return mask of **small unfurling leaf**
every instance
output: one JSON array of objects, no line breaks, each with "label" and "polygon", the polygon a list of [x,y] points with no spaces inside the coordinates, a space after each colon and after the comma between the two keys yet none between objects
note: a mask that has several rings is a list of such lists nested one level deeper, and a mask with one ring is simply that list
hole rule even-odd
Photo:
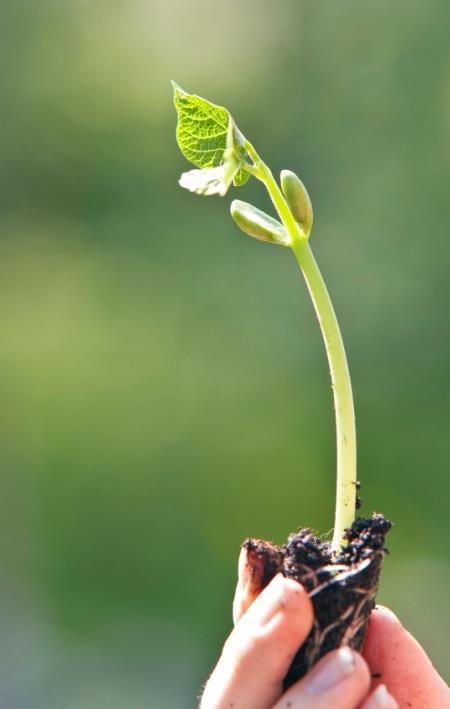
[{"label": "small unfurling leaf", "polygon": [[[224,196],[228,190],[232,182],[235,175],[229,163],[224,163],[223,165],[214,168],[196,169],[183,173],[180,178],[179,183],[183,188],[201,195],[208,196],[216,194]],[[239,169],[239,162],[236,167]]]},{"label": "small unfurling leaf", "polygon": [[[184,174],[180,184],[191,189],[186,182],[190,184],[196,181],[208,183],[206,187],[191,190],[203,194],[225,194],[232,182],[237,186],[244,184],[250,176],[242,167],[246,157],[243,137],[226,108],[216,105],[198,96],[189,94],[172,81],[174,92],[174,101],[178,116],[176,136],[181,151],[188,160],[201,170],[185,174],[195,176],[186,179]],[[207,176],[198,174],[207,170],[223,167],[225,171],[223,181],[218,172]]]}]

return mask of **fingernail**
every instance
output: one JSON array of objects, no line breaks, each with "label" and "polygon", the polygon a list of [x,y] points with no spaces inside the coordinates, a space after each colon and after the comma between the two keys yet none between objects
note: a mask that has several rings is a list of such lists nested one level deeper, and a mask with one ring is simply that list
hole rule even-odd
[{"label": "fingernail", "polygon": [[368,709],[380,709],[385,708],[391,706],[391,698],[389,694],[385,685],[381,683],[377,688],[371,695],[367,704]]},{"label": "fingernail", "polygon": [[253,621],[261,627],[268,623],[274,618],[276,614],[289,610],[295,610],[297,606],[297,599],[300,599],[302,592],[301,586],[296,581],[284,577],[281,573],[278,573],[260,595],[253,605],[254,609]]},{"label": "fingernail", "polygon": [[338,650],[330,652],[305,678],[305,688],[308,693],[313,694],[318,694],[323,693],[334,687],[347,678],[354,671],[355,663],[353,653],[348,647],[343,647]]}]

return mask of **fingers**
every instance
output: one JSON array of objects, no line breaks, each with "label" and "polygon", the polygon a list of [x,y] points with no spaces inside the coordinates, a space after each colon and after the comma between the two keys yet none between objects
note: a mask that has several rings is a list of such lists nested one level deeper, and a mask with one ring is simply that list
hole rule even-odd
[{"label": "fingers", "polygon": [[367,638],[363,653],[373,673],[378,676],[377,681],[385,684],[402,709],[409,707],[438,707],[442,709],[450,709],[450,691],[438,674],[424,651],[418,643],[408,632],[393,613],[384,607],[378,606],[371,614]]},{"label": "fingers", "polygon": [[282,554],[277,546],[264,540],[248,539],[241,548],[238,564],[238,581],[233,606],[233,620],[235,625],[256,598],[276,574],[282,570]]},{"label": "fingers", "polygon": [[300,584],[279,574],[271,582],[261,593],[237,624],[226,643],[221,657],[206,686],[200,705],[202,709],[270,709],[281,695],[283,679],[287,672],[296,652],[308,635],[313,623],[313,613],[311,601]]},{"label": "fingers", "polygon": [[330,652],[318,662],[308,674],[288,690],[275,705],[274,709],[285,709],[289,708],[308,709],[355,709],[366,696],[370,685],[370,674],[367,664],[360,655],[347,647],[344,647]]},{"label": "fingers", "polygon": [[373,691],[365,702],[361,705],[361,709],[398,709],[399,705],[388,691],[385,685],[381,684]]},{"label": "fingers", "polygon": [[238,580],[233,605],[233,620],[235,625],[253,602],[259,594],[260,590],[259,585],[251,571],[248,560],[247,551],[245,547],[242,546],[238,562]]}]

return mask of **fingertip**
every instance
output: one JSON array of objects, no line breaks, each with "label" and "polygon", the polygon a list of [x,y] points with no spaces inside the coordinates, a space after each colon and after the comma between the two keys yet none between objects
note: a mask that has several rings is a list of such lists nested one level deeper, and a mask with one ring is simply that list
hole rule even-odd
[{"label": "fingertip", "polygon": [[[260,637],[272,638],[270,642],[284,648],[285,653],[293,658],[295,654],[308,635],[313,625],[314,615],[312,603],[305,589],[296,581],[286,578],[279,574],[269,585],[257,600],[254,605],[263,600],[263,595],[268,594],[272,599],[277,596],[279,600],[277,609],[256,631]],[[249,614],[253,612],[253,607],[249,610]]]},{"label": "fingertip", "polygon": [[261,540],[248,538],[242,545],[238,561],[238,577],[237,586],[233,603],[233,620],[235,625],[245,613],[259,595],[282,568],[283,555],[275,544]]},{"label": "fingertip", "polygon": [[308,594],[301,584],[278,573],[257,597],[242,620],[245,625],[256,625],[260,627],[276,620],[280,622],[284,616],[289,616],[290,623],[299,623],[303,626],[311,626],[313,621],[313,606]]},{"label": "fingertip", "polygon": [[251,578],[248,561],[248,555],[246,547],[242,546],[239,556],[238,563],[238,579],[232,608],[233,622],[235,626],[258,595],[256,589],[252,587]]},{"label": "fingertip", "polygon": [[388,692],[385,684],[380,684],[369,696],[360,709],[398,709],[398,704],[394,697]]},{"label": "fingertip", "polygon": [[386,607],[382,605],[377,604],[373,610],[370,619],[370,624],[378,624],[382,623],[385,627],[392,630],[396,630],[403,629],[403,626],[399,618],[393,611]]},{"label": "fingertip", "polygon": [[306,676],[291,687],[276,705],[276,709],[288,706],[300,706],[306,709],[324,709],[331,706],[335,709],[342,709],[358,705],[367,695],[370,685],[370,673],[367,664],[360,654],[346,646],[329,652],[310,670]]},{"label": "fingertip", "polygon": [[[329,692],[330,700],[334,693],[340,694],[344,691],[345,683],[347,686],[347,695],[351,693],[353,697],[364,697],[368,690],[371,682],[370,671],[367,663],[361,655],[347,646],[343,646],[326,654],[311,671],[310,676],[306,675],[306,684],[314,682],[318,675],[327,679],[325,684],[330,683],[325,689]],[[337,674],[338,660],[340,665],[340,672]],[[339,677],[339,682],[335,681]]]},{"label": "fingertip", "polygon": [[370,663],[372,659],[376,656],[380,657],[388,646],[395,642],[398,636],[406,632],[397,616],[390,610],[383,606],[377,605],[371,614],[369,622],[367,635],[364,647],[363,653]]},{"label": "fingertip", "polygon": [[290,622],[299,624],[307,633],[311,628],[313,623],[314,613],[312,602],[307,592],[300,583],[290,578],[282,577],[284,608],[285,612],[291,616]]},{"label": "fingertip", "polygon": [[[378,606],[371,614],[366,642],[364,648],[363,653],[371,669],[375,687],[380,682],[386,684],[390,692],[401,706],[408,706],[408,702],[414,701],[418,706],[446,706],[442,703],[444,696],[450,702],[447,687],[434,668],[430,659],[424,650],[414,637],[408,632],[399,619],[392,611],[382,606]],[[432,702],[427,705],[427,701]]]}]

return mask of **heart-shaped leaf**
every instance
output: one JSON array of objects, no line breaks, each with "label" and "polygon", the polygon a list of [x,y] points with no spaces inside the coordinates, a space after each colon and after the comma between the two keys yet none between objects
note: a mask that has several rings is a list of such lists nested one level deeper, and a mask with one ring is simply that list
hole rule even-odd
[{"label": "heart-shaped leaf", "polygon": [[192,173],[194,173],[194,179],[205,184],[211,179],[220,181],[220,189],[209,190],[202,187],[200,194],[225,194],[232,181],[237,186],[245,183],[249,177],[249,173],[242,169],[246,156],[243,137],[226,108],[216,105],[198,96],[187,93],[172,81],[174,92],[174,101],[178,116],[178,122],[176,134],[178,144],[183,155],[197,167],[206,170],[213,168],[225,167],[225,175],[224,180],[218,178],[218,174],[199,176],[196,170],[183,175],[180,183],[190,189],[192,184]]}]

